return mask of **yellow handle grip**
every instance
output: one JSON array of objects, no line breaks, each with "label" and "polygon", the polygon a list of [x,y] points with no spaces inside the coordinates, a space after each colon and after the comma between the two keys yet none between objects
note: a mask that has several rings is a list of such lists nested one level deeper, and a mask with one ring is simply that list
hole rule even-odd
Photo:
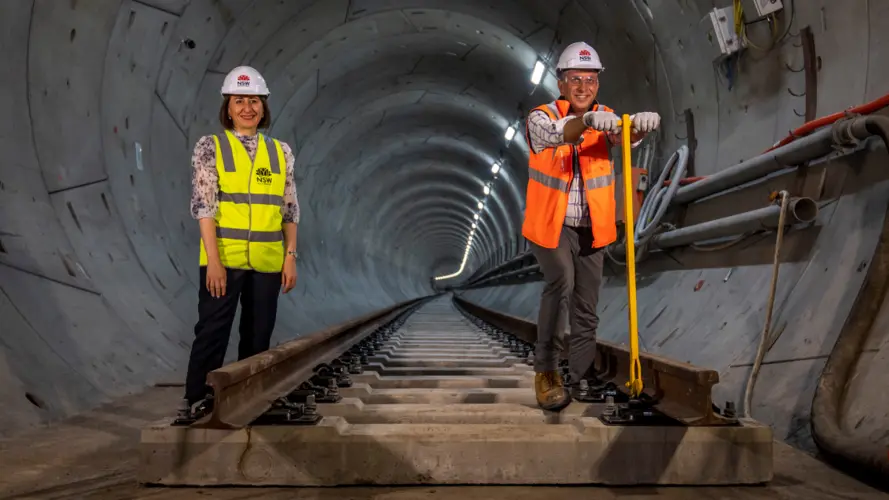
[{"label": "yellow handle grip", "polygon": [[626,243],[626,257],[629,327],[630,355],[630,368],[629,379],[626,384],[632,397],[637,397],[641,394],[643,387],[639,357],[636,288],[635,259],[635,239],[632,179],[631,150],[631,118],[625,113],[620,121],[622,132],[622,150],[624,190],[624,204]]}]

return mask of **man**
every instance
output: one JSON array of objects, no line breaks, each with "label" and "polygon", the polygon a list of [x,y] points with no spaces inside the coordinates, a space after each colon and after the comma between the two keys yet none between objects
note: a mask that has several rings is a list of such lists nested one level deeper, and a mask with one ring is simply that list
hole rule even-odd
[{"label": "man", "polygon": [[[614,174],[609,147],[620,142],[619,116],[596,100],[603,67],[595,50],[584,42],[568,45],[561,56],[557,68],[558,85],[561,95],[556,101],[533,109],[527,120],[527,137],[531,150],[523,236],[527,239],[544,275],[545,286],[542,295],[538,320],[538,336],[535,355],[535,391],[539,406],[544,410],[560,411],[568,405],[581,379],[588,379],[593,387],[600,384],[591,370],[595,361],[597,318],[596,309],[602,279],[605,247],[617,240]],[[569,365],[568,388],[558,372],[558,351],[555,344],[565,309],[570,311]],[[658,127],[661,118],[656,113],[644,112],[631,116],[633,148],[649,133]]]}]

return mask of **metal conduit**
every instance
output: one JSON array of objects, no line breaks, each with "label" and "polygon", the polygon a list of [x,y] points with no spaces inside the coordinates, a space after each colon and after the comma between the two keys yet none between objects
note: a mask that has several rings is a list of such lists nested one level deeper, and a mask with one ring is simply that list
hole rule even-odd
[{"label": "metal conduit", "polygon": [[869,137],[875,135],[865,124],[874,117],[856,117],[835,122],[832,126],[822,128],[807,136],[728,168],[694,183],[681,187],[673,198],[676,204],[686,204],[764,177],[784,169],[797,166],[807,161],[827,155],[837,146],[852,146]]},{"label": "metal conduit", "polygon": [[[682,246],[704,241],[732,236],[743,233],[767,229],[774,229],[778,227],[781,209],[777,204],[766,207],[723,218],[705,222],[655,235],[651,240],[650,245],[661,249]],[[809,197],[790,198],[787,224],[806,223],[814,221],[819,211],[817,203]]]}]

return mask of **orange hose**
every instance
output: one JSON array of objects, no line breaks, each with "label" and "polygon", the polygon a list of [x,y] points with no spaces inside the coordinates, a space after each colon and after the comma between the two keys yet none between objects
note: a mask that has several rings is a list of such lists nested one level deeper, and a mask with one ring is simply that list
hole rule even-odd
[{"label": "orange hose", "polygon": [[[694,177],[688,177],[680,179],[679,184],[681,186],[687,185],[707,178],[703,176],[696,176]],[[671,185],[672,181],[671,179],[666,179],[663,184],[664,187]]]},{"label": "orange hose", "polygon": [[871,102],[823,117],[806,123],[800,127],[794,130],[777,144],[764,152],[768,152],[785,145],[797,138],[808,134],[819,128],[833,123],[849,114],[869,114],[885,107],[889,106],[889,93]]},{"label": "orange hose", "polygon": [[[879,98],[868,103],[810,121],[791,131],[789,135],[775,145],[764,151],[766,153],[775,149],[781,147],[822,127],[833,123],[849,114],[860,114],[864,115],[869,114],[889,106],[889,93]],[[685,185],[693,183],[706,178],[707,177],[693,177],[685,178],[680,181],[680,185]],[[665,187],[670,185],[671,180],[667,180],[663,183]]]}]

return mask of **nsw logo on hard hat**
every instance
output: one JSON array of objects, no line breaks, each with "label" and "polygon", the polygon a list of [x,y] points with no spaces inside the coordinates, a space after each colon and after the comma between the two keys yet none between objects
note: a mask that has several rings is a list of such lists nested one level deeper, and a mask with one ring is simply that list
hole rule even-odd
[{"label": "nsw logo on hard hat", "polygon": [[592,60],[592,56],[589,50],[585,49],[583,49],[579,51],[579,57],[580,61],[589,62]]},{"label": "nsw logo on hard hat", "polygon": [[249,87],[250,85],[250,78],[247,74],[243,74],[238,76],[237,81],[237,86],[240,87]]}]

